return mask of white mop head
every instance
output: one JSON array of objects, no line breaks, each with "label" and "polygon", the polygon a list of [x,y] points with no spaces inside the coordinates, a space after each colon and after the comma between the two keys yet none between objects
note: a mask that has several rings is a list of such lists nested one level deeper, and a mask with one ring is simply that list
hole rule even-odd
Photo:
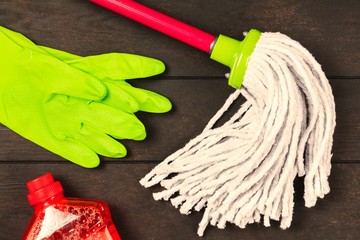
[{"label": "white mop head", "polygon": [[[249,223],[260,222],[262,216],[265,226],[270,226],[270,219],[281,221],[280,227],[284,229],[289,227],[292,220],[294,201],[293,202],[294,191],[293,182],[296,176],[304,176],[305,188],[304,199],[307,207],[314,206],[319,196],[321,198],[330,191],[328,180],[331,167],[331,152],[335,122],[335,105],[330,85],[320,66],[309,52],[297,42],[280,33],[263,33],[249,61],[241,90],[236,90],[228,99],[222,108],[210,121],[201,134],[191,141],[183,148],[168,157],[143,178],[140,182],[146,188],[159,183],[166,189],[153,195],[156,200],[168,200],[184,214],[205,209],[203,217],[199,225],[198,233],[201,237],[208,224],[224,229],[227,221],[243,228]],[[247,100],[232,118],[220,127],[213,126],[239,95],[243,95]]]}]

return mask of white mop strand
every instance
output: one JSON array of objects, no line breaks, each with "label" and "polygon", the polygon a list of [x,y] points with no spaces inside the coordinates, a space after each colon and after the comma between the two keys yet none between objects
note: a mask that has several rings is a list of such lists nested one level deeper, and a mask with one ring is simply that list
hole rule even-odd
[{"label": "white mop strand", "polygon": [[[168,200],[184,214],[188,214],[193,210],[198,211],[206,209],[199,225],[198,233],[201,237],[209,223],[223,229],[228,221],[243,228],[249,223],[260,222],[262,215],[265,226],[270,226],[270,219],[279,220],[281,228],[286,229],[291,225],[294,203],[293,197],[294,193],[293,182],[296,176],[304,176],[305,188],[304,199],[307,207],[314,206],[318,198],[324,197],[330,190],[328,182],[331,166],[331,152],[335,122],[335,105],[331,89],[327,79],[320,66],[309,52],[297,42],[279,33],[263,33],[250,59],[241,90],[236,90],[228,99],[223,106],[210,121],[201,134],[192,140],[184,147],[168,157],[139,182],[146,187],[160,184],[166,189],[153,195],[156,200]],[[222,126],[213,127],[240,95],[247,99],[235,115]]]}]

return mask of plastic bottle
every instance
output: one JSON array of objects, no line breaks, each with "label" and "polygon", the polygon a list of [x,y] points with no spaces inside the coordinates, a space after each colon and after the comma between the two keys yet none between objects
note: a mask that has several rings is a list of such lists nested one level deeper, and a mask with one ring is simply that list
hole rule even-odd
[{"label": "plastic bottle", "polygon": [[34,207],[34,214],[23,236],[23,240],[78,240],[82,239],[91,240],[121,240],[111,218],[108,206],[105,202],[85,199],[64,197],[62,185],[59,181],[54,181],[52,173],[48,173],[30,181],[26,184],[29,191],[28,198],[30,205]]}]

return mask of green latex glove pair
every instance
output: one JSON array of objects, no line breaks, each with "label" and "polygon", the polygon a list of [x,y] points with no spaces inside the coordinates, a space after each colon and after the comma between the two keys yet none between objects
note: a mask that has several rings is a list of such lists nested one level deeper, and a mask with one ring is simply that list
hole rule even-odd
[{"label": "green latex glove pair", "polygon": [[100,161],[98,155],[117,158],[126,156],[126,148],[115,139],[126,139],[141,140],[147,137],[144,126],[133,113],[139,111],[158,113],[168,112],[171,108],[171,104],[168,99],[153,92],[132,87],[125,79],[143,78],[162,73],[165,67],[163,63],[154,59],[135,55],[115,53],[86,57],[82,57],[46,47],[38,46],[24,36],[0,26],[0,122],[14,131],[44,148],[69,160],[76,164],[88,168],[97,167]]}]

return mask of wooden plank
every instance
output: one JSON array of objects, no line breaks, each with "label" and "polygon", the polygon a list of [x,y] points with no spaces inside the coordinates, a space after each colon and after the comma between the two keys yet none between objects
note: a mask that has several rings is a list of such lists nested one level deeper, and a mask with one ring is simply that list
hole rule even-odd
[{"label": "wooden plank", "polygon": [[[18,1],[3,1],[0,5],[0,21],[2,26],[21,32],[37,43],[82,55],[88,55],[112,52],[126,52],[155,57],[165,62],[167,69],[163,75],[149,80],[136,80],[131,84],[164,94],[172,100],[174,107],[170,113],[160,115],[143,113],[136,114],[147,126],[148,138],[142,142],[122,141],[130,151],[125,159],[113,159],[103,158],[103,164],[95,169],[85,169],[72,164],[19,136],[0,124],[0,239],[20,239],[31,216],[33,210],[27,203],[25,182],[47,172],[52,172],[63,184],[67,195],[103,200],[109,203],[115,223],[123,239],[139,240],[148,239],[164,240],[200,239],[195,233],[203,213],[194,213],[188,216],[182,215],[167,202],[155,202],[151,195],[160,188],[145,189],[137,182],[160,161],[181,147],[199,133],[233,90],[225,83],[223,76],[228,69],[209,59],[208,55],[122,17],[87,1],[57,0]],[[237,1],[200,0],[174,1],[139,0],[138,1],[214,34],[220,33],[242,40],[242,32],[254,27],[264,31],[280,31],[302,43],[322,65],[330,81],[336,101],[337,123],[334,140],[332,173],[330,177],[331,193],[310,209],[304,207],[302,178],[295,181],[295,201],[294,218],[291,228],[285,231],[281,230],[278,223],[272,222],[273,227],[268,228],[255,224],[242,230],[230,224],[224,231],[211,226],[205,233],[204,239],[335,239],[360,239],[360,177],[360,96],[358,92],[360,88],[360,54],[357,50],[360,44],[360,1],[355,0],[339,1],[280,1],[264,0],[260,2],[247,0]]]},{"label": "wooden plank", "polygon": [[[354,0],[340,1],[279,1],[265,0],[260,3],[249,0],[235,2],[230,0],[166,1],[144,0],[140,2],[216,35],[220,33],[242,40],[242,32],[253,28],[257,28],[263,31],[282,32],[303,44],[319,60],[328,76],[360,76],[360,51],[354,51],[360,44],[360,34],[359,1]],[[127,52],[155,57],[164,61],[168,66],[167,76],[223,76],[227,69],[210,60],[207,55],[120,16],[86,1],[55,0],[47,1],[43,0],[33,1],[20,0],[22,1],[3,1],[0,7],[0,22],[4,26],[23,33],[37,43],[83,55],[95,54],[114,51],[119,52]]]},{"label": "wooden plank", "polygon": [[[222,105],[233,89],[226,85],[226,80],[220,79],[210,79],[201,78],[197,79],[164,79],[138,80],[130,82],[135,86],[152,90],[165,95],[170,98],[174,106],[172,111],[166,114],[155,114],[141,113],[137,114],[140,120],[147,126],[148,136],[145,141],[136,142],[132,141],[121,141],[127,146],[129,153],[127,157],[123,159],[106,159],[106,161],[154,161],[158,161],[163,159],[178,149],[183,147],[188,141],[198,135],[202,130],[210,119]],[[360,121],[360,105],[356,104],[360,101],[360,96],[358,92],[360,85],[359,79],[332,79],[330,82],[332,86],[336,102],[337,118],[337,125],[334,138],[334,146],[333,150],[334,154],[333,161],[337,162],[346,161],[360,161],[360,129],[359,125]],[[64,160],[35,145],[23,139],[3,126],[0,126],[1,137],[0,140],[0,161],[62,161]]]},{"label": "wooden plank", "polygon": [[[123,239],[139,240],[148,239],[164,240],[169,239],[199,239],[196,234],[197,225],[203,213],[194,213],[187,216],[181,214],[167,202],[157,202],[153,200],[152,193],[158,188],[144,189],[137,181],[155,165],[151,164],[108,164],[94,170],[83,169],[71,164],[2,164],[1,166],[0,181],[0,221],[1,227],[0,231],[1,239],[20,239],[32,214],[32,209],[27,203],[25,182],[41,175],[49,171],[63,184],[66,195],[107,201],[110,207],[114,221]],[[272,228],[266,228],[261,225],[253,224],[242,230],[230,224],[223,231],[210,226],[205,233],[204,239],[300,239],[357,239],[360,235],[360,215],[359,217],[360,207],[358,203],[360,199],[360,164],[334,164],[330,181],[332,192],[324,199],[319,201],[314,208],[305,208],[302,196],[303,192],[302,179],[297,180],[295,186],[295,201],[294,218],[291,228],[285,231],[280,229],[278,223],[272,222]]]}]

